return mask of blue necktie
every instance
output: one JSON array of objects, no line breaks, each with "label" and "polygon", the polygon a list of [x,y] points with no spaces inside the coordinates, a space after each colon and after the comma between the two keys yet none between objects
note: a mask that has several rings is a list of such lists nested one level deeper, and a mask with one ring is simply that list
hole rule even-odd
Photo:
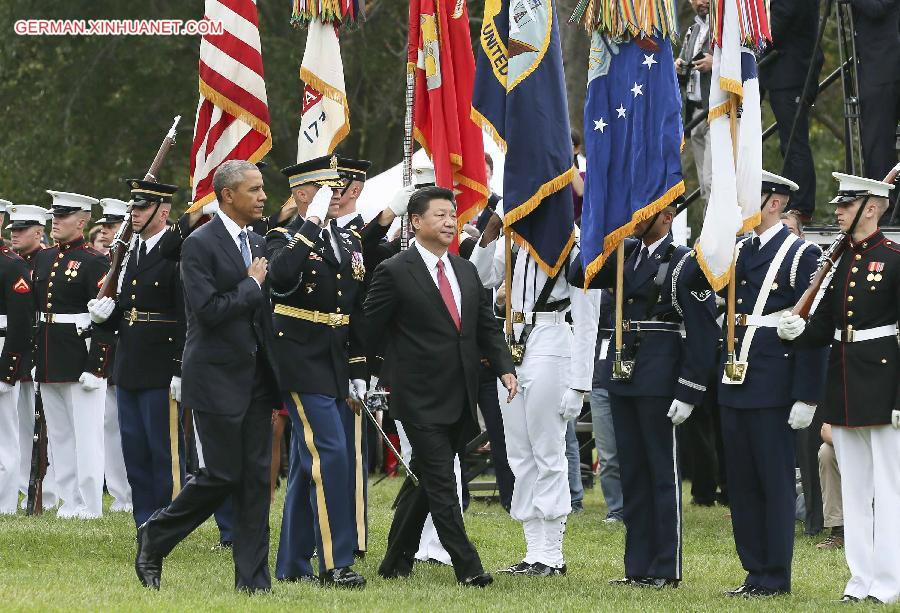
[{"label": "blue necktie", "polygon": [[246,231],[240,231],[238,236],[240,240],[240,249],[243,260],[246,267],[249,267],[251,263],[251,256],[247,239],[247,235]]}]

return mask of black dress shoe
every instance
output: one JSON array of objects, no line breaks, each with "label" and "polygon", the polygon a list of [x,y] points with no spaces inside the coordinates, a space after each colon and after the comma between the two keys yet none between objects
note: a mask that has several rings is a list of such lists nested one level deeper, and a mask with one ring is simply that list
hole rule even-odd
[{"label": "black dress shoe", "polygon": [[609,580],[607,584],[614,586],[636,586],[636,578],[630,577],[623,577],[625,578]]},{"label": "black dress shoe", "polygon": [[136,574],[143,586],[158,590],[160,586],[160,582],[162,570],[162,558],[152,552],[148,544],[147,528],[149,521],[155,517],[155,513],[150,519],[139,527],[137,531],[137,549],[135,561],[135,568]]},{"label": "black dress shoe", "polygon": [[533,564],[521,574],[531,577],[544,577],[565,575],[567,568],[565,564],[560,567],[554,567],[538,562]]},{"label": "black dress shoe", "polygon": [[491,575],[487,573],[483,573],[463,579],[459,584],[469,587],[478,587],[483,588],[493,583],[493,579]]},{"label": "black dress shoe", "polygon": [[354,550],[353,554],[355,559],[360,560],[364,560],[366,555],[366,551],[362,550]]},{"label": "black dress shoe", "polygon": [[856,603],[860,602],[860,599],[852,595],[844,594],[838,602],[840,603],[847,604]]},{"label": "black dress shoe", "polygon": [[523,560],[505,569],[500,570],[495,572],[501,574],[524,574],[532,565]]},{"label": "black dress shoe", "polygon": [[657,589],[661,589],[666,587],[677,588],[681,580],[676,579],[655,577],[642,577],[634,580],[634,584],[639,587],[643,587]]},{"label": "black dress shoe", "polygon": [[758,599],[769,598],[785,594],[788,592],[784,590],[777,590],[760,586],[749,586],[740,596],[746,599]]},{"label": "black dress shoe", "polygon": [[320,574],[319,579],[320,583],[324,586],[332,586],[344,588],[362,588],[366,585],[366,581],[364,577],[349,567],[344,567],[326,571]]},{"label": "black dress shoe", "polygon": [[745,583],[738,587],[734,589],[725,591],[725,595],[729,597],[741,597],[747,592],[753,589],[753,586],[749,585]]},{"label": "black dress shoe", "polygon": [[252,587],[246,586],[236,589],[239,593],[251,596],[270,593],[272,588]]},{"label": "black dress shoe", "polygon": [[313,574],[307,574],[309,575],[290,576],[277,579],[279,581],[291,583],[313,583],[318,584],[319,582],[318,578]]},{"label": "black dress shoe", "polygon": [[869,602],[877,604],[885,604],[884,602],[877,598],[873,596],[867,596],[865,600],[867,602]]}]

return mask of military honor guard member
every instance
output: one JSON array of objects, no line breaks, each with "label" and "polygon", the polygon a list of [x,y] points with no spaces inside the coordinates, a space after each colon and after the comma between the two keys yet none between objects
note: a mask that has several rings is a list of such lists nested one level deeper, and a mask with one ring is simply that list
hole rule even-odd
[{"label": "military honor guard member", "polygon": [[[671,206],[634,227],[638,241],[628,241],[623,273],[623,353],[619,361],[611,341],[600,378],[608,390],[620,463],[623,498],[623,519],[626,529],[624,564],[626,577],[609,582],[614,585],[658,588],[678,586],[682,578],[682,500],[676,429],[701,402],[714,369],[718,331],[713,292],[695,289],[697,274],[702,276],[693,251],[672,241],[671,226],[675,209]],[[611,260],[591,282],[591,287],[614,288],[615,263]]]},{"label": "military honor guard member", "polygon": [[[599,291],[570,286],[567,277],[570,263],[578,260],[579,248],[572,247],[566,263],[555,276],[548,276],[529,251],[518,249],[511,264],[512,276],[511,292],[515,355],[520,359],[516,372],[522,391],[502,413],[508,461],[515,478],[510,515],[523,524],[526,546],[525,558],[503,572],[531,576],[563,575],[566,571],[562,547],[567,517],[571,510],[565,442],[567,423],[582,413],[585,393],[590,391],[599,314]],[[505,281],[506,257],[504,247],[497,248],[503,205],[498,205],[489,224],[471,256],[484,286],[491,289],[500,287]],[[503,385],[499,382],[498,392],[502,397]]]},{"label": "military honor guard member", "polygon": [[51,235],[57,244],[36,254],[33,276],[39,321],[36,346],[36,380],[40,385],[59,496],[63,502],[58,512],[58,517],[90,519],[101,517],[104,462],[103,427],[106,385],[114,334],[92,327],[86,304],[95,298],[109,270],[109,259],[88,245],[82,233],[90,220],[92,206],[99,200],[79,194],[49,191],[53,198]]},{"label": "military honor guard member", "polygon": [[[25,261],[8,247],[0,243],[0,320],[0,515],[16,513],[19,489],[20,458],[24,447],[31,451],[31,435],[23,439],[19,439],[18,408],[19,382],[27,365],[25,358],[31,345],[33,329],[34,301],[30,271]],[[10,201],[0,200],[0,226],[8,208],[13,206]]]},{"label": "military honor guard member", "polygon": [[[127,477],[120,432],[115,379],[110,379],[107,384],[104,420],[104,445],[105,467],[104,471],[107,490],[114,499],[109,508],[110,512],[132,512],[132,491]],[[101,245],[107,250],[111,247],[114,237],[124,221],[128,204],[123,201],[112,198],[104,198],[99,200],[103,215],[94,223],[101,228],[99,237]],[[115,364],[117,348],[114,344],[109,359],[111,363]]]},{"label": "military honor guard member", "polygon": [[348,407],[348,397],[356,404],[365,400],[367,372],[364,341],[363,286],[365,272],[358,234],[334,223],[338,207],[332,204],[331,194],[322,184],[339,184],[336,156],[324,156],[283,169],[293,190],[314,195],[304,214],[285,228],[272,229],[267,236],[267,254],[273,291],[276,365],[282,385],[282,398],[294,423],[292,456],[275,577],[287,581],[314,580],[311,558],[315,550],[318,554],[318,580],[324,585],[361,588],[366,580],[351,568],[358,545],[352,481],[356,472],[350,461],[344,420],[352,420],[351,413],[361,411],[361,406]]},{"label": "military honor guard member", "polygon": [[166,508],[155,512],[138,530],[135,571],[143,586],[159,589],[164,558],[230,497],[234,508],[234,583],[236,590],[253,593],[271,589],[268,561],[269,547],[269,466],[271,458],[271,418],[279,387],[274,365],[272,322],[264,239],[247,228],[261,218],[266,198],[262,176],[257,167],[248,161],[230,160],[219,166],[212,181],[220,208],[216,217],[193,232],[181,247],[181,271],[185,297],[187,329],[183,357],[182,401],[193,410],[206,466],[186,484]]},{"label": "military honor guard member", "polygon": [[746,598],[766,597],[790,592],[795,514],[795,431],[809,426],[822,395],[827,354],[824,349],[798,349],[780,340],[776,330],[781,314],[789,311],[805,292],[816,269],[821,250],[791,233],[779,217],[799,187],[791,180],[762,171],[761,220],[751,235],[738,242],[736,250],[736,349],[738,362],[747,364],[743,378],[727,376],[725,351],[719,369],[718,394],[732,524],[736,548],[747,575],[741,586],[725,593]]},{"label": "military honor guard member", "polygon": [[836,199],[838,224],[849,240],[822,297],[808,323],[797,315],[784,314],[778,325],[778,335],[798,347],[830,347],[824,399],[820,406],[825,423],[831,424],[834,447],[841,473],[846,557],[851,577],[844,590],[844,603],[868,599],[892,604],[900,600],[900,523],[896,514],[900,506],[900,349],[898,345],[898,318],[900,314],[900,247],[878,229],[878,220],[887,209],[892,184],[833,172],[840,185]]},{"label": "military honor guard member", "polygon": [[[99,326],[119,332],[112,375],[118,399],[119,453],[123,452],[128,482],[131,487],[135,526],[141,526],[153,512],[168,505],[181,489],[185,467],[183,454],[184,436],[178,403],[181,399],[181,361],[185,331],[183,292],[177,263],[161,256],[158,245],[164,233],[176,186],[140,180],[128,180],[132,201],[130,222],[135,232],[124,267],[117,283],[117,299],[107,298],[91,301],[88,306],[92,321]],[[107,209],[103,218],[108,220],[110,213]],[[124,218],[125,209],[117,209]]]},{"label": "military honor guard member", "polygon": [[372,280],[365,305],[371,347],[384,348],[381,376],[390,389],[390,412],[403,424],[413,451],[411,468],[418,479],[418,485],[408,478],[399,492],[387,550],[378,572],[384,578],[409,577],[427,514],[431,512],[440,540],[450,555],[457,581],[464,586],[485,587],[493,582],[491,575],[485,572],[477,552],[466,535],[453,472],[454,457],[477,430],[476,417],[478,375],[482,356],[486,356],[508,391],[507,403],[515,397],[518,387],[510,355],[475,267],[469,261],[446,252],[458,233],[453,191],[433,186],[416,191],[409,200],[410,224],[416,229],[416,242],[407,250],[380,264]]},{"label": "military honor guard member", "polygon": [[[32,370],[34,366],[34,343],[37,339],[32,339],[23,354],[23,364],[20,370],[19,383],[18,418],[20,449],[20,465],[19,492],[27,496],[31,467],[32,445],[23,441],[31,441],[34,433],[35,409],[35,388],[32,376]],[[25,260],[31,275],[36,255],[43,247],[41,243],[44,233],[44,226],[50,214],[48,210],[38,206],[13,204],[7,208],[7,216],[9,223],[6,227],[9,231],[13,251]],[[46,474],[42,483],[42,503],[45,510],[53,508],[59,503],[56,492],[55,468],[48,440],[48,464]],[[25,509],[28,498],[23,498],[20,508]]]}]

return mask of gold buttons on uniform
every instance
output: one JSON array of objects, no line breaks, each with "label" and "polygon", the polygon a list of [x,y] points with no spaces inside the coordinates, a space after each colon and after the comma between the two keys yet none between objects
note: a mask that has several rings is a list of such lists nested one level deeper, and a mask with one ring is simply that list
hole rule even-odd
[{"label": "gold buttons on uniform", "polygon": [[852,273],[854,273],[858,272],[858,268],[854,266],[851,270]]},{"label": "gold buttons on uniform", "polygon": [[47,305],[47,307],[48,309],[52,308],[52,304],[48,302]]},{"label": "gold buttons on uniform", "polygon": [[336,276],[337,279],[341,279],[341,275],[339,272]]},{"label": "gold buttons on uniform", "polygon": [[55,272],[51,272],[50,277],[52,277],[50,278],[55,277],[56,272],[55,274]]},{"label": "gold buttons on uniform", "polygon": [[159,284],[158,282],[154,282],[154,286],[158,286]]},{"label": "gold buttons on uniform", "polygon": [[633,298],[629,298],[627,302],[629,303],[627,304],[633,304],[634,300]]},{"label": "gold buttons on uniform", "polygon": [[882,358],[881,361],[882,364],[886,364],[887,363],[887,359],[886,358]]},{"label": "gold buttons on uniform", "polygon": [[341,308],[339,307],[337,307],[336,310],[336,312],[340,313],[341,312]]},{"label": "gold buttons on uniform", "polygon": [[863,242],[862,245],[863,248],[867,248],[868,244],[867,242]]},{"label": "gold buttons on uniform", "polygon": [[284,332],[279,332],[278,335],[279,337],[283,337],[284,336]]},{"label": "gold buttons on uniform", "polygon": [[849,284],[849,285],[851,288],[856,286],[856,285],[855,281],[851,281]]},{"label": "gold buttons on uniform", "polygon": [[59,253],[57,257],[59,258],[57,259],[59,259],[63,258],[63,254],[61,253]]},{"label": "gold buttons on uniform", "polygon": [[848,311],[847,313],[847,317],[852,317],[853,315],[853,311]]},{"label": "gold buttons on uniform", "polygon": [[847,301],[850,302],[852,302],[854,299],[855,298],[851,295],[847,297]]},{"label": "gold buttons on uniform", "polygon": [[746,280],[742,280],[741,283],[742,286],[746,285]]},{"label": "gold buttons on uniform", "polygon": [[135,278],[132,282],[132,285],[136,287],[137,281]]},{"label": "gold buttons on uniform", "polygon": [[739,298],[738,300],[737,298],[737,304],[742,304],[743,300]]},{"label": "gold buttons on uniform", "polygon": [[342,296],[342,292],[339,290],[338,289],[337,294],[338,296]]},{"label": "gold buttons on uniform", "polygon": [[854,259],[858,261],[862,259],[862,255],[860,254],[856,254]]},{"label": "gold buttons on uniform", "polygon": [[136,299],[136,296],[135,295],[131,295],[131,299],[134,300]]},{"label": "gold buttons on uniform", "polygon": [[773,282],[771,286],[772,291],[773,290],[777,290],[778,288],[778,284],[777,282]]},{"label": "gold buttons on uniform", "polygon": [[48,287],[52,287],[53,286],[53,282],[52,281],[48,283]]}]

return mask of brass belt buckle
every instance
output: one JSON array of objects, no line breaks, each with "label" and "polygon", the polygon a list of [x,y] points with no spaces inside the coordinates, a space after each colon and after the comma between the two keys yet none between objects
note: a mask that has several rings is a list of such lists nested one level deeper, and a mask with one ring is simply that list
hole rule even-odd
[{"label": "brass belt buckle", "polygon": [[524,312],[512,311],[512,324],[525,324],[525,316]]},{"label": "brass belt buckle", "polygon": [[615,381],[629,382],[632,380],[634,369],[635,360],[622,360],[622,352],[616,352],[615,360],[613,361],[611,379]]},{"label": "brass belt buckle", "polygon": [[125,318],[129,323],[129,326],[132,326],[138,319],[138,314],[137,310],[134,306],[132,309],[128,311],[124,314]]},{"label": "brass belt buckle", "polygon": [[629,332],[633,331],[638,332],[639,330],[639,325],[636,323],[633,324],[630,320],[626,320],[622,319],[622,333]]},{"label": "brass belt buckle", "polygon": [[740,313],[735,315],[735,324],[739,326],[747,326],[748,315],[744,313]]},{"label": "brass belt buckle", "polygon": [[328,320],[327,323],[332,327],[337,327],[341,325],[342,321],[342,315],[335,313],[328,313],[327,316]]},{"label": "brass belt buckle", "polygon": [[523,361],[524,357],[525,349],[525,345],[516,343],[510,343],[509,346],[510,351],[514,365],[521,365]]},{"label": "brass belt buckle", "polygon": [[855,331],[852,326],[848,326],[845,330],[842,330],[842,341],[844,342],[851,343],[855,342]]},{"label": "brass belt buckle", "polygon": [[749,365],[747,361],[738,361],[734,353],[730,353],[724,366],[724,370],[722,380],[723,384],[735,385],[739,385],[744,382]]}]

